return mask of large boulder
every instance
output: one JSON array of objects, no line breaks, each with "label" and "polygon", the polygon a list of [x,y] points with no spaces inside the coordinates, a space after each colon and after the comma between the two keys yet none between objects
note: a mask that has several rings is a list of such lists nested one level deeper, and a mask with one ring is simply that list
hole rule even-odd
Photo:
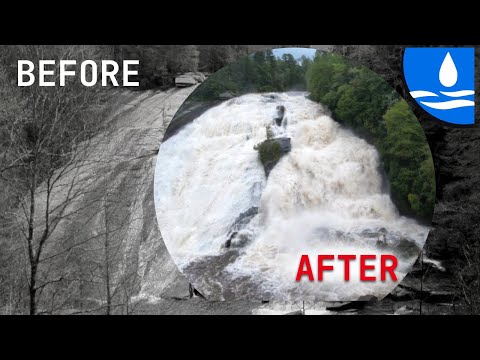
[{"label": "large boulder", "polygon": [[256,148],[258,150],[260,159],[264,167],[265,173],[267,177],[271,171],[281,158],[291,150],[291,143],[290,138],[276,138],[272,139],[268,139],[257,145]]},{"label": "large boulder", "polygon": [[190,72],[180,75],[175,78],[175,85],[178,87],[187,87],[195,85],[204,81],[207,78],[202,73]]},{"label": "large boulder", "polygon": [[197,84],[197,82],[192,76],[185,74],[183,75],[181,75],[175,78],[175,85],[178,87],[187,87],[192,86]]},{"label": "large boulder", "polygon": [[282,105],[278,105],[276,108],[276,114],[274,118],[275,122],[277,126],[281,126],[282,122],[284,118],[285,112],[285,107]]}]

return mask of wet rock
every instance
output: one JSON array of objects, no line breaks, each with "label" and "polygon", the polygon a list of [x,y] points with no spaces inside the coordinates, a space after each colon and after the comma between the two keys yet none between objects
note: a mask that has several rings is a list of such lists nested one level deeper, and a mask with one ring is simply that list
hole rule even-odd
[{"label": "wet rock", "polygon": [[377,229],[379,228],[374,228],[364,229],[361,233],[362,236],[364,237],[382,239],[382,241],[385,234],[385,237],[388,232],[385,228],[381,227],[383,228]]},{"label": "wet rock", "polygon": [[259,156],[264,168],[265,173],[267,177],[271,171],[282,157],[286,154],[291,151],[291,143],[290,138],[277,138],[266,140],[256,146],[256,148],[259,152]]},{"label": "wet rock", "polygon": [[250,242],[251,239],[247,236],[248,235],[242,234],[238,235],[238,232],[235,232],[230,235],[228,240],[224,243],[225,248],[238,248],[243,247]]},{"label": "wet rock", "polygon": [[411,257],[418,256],[420,253],[421,249],[414,242],[404,238],[403,237],[400,241],[396,242],[394,247],[396,251],[397,252],[407,257]]},{"label": "wet rock", "polygon": [[282,122],[284,118],[285,112],[285,107],[282,105],[278,105],[276,108],[276,116],[274,117],[275,123],[278,125],[276,126],[281,126]]},{"label": "wet rock", "polygon": [[268,102],[272,101],[270,100],[275,100],[279,98],[280,97],[276,94],[266,94],[262,96],[266,99],[267,99]]},{"label": "wet rock", "polygon": [[403,238],[399,240],[390,240],[382,235],[376,243],[376,247],[380,249],[389,250],[400,256],[409,258],[412,257],[417,257],[420,253],[421,249],[418,246],[414,241]]},{"label": "wet rock", "polygon": [[241,213],[234,222],[231,228],[235,230],[241,230],[244,226],[248,224],[253,217],[258,214],[258,207],[251,207],[246,211]]},{"label": "wet rock", "polygon": [[230,229],[230,234],[227,240],[224,244],[225,248],[236,247],[242,247],[246,245],[250,240],[248,236],[244,234],[239,234],[239,231],[243,229],[251,220],[254,216],[258,214],[258,207],[251,207],[246,211],[241,213],[236,219],[232,225]]},{"label": "wet rock", "polygon": [[164,290],[161,294],[161,297],[164,298],[169,299],[167,298],[178,300],[185,300],[191,298],[190,288],[189,283],[187,286],[187,283],[183,282],[173,282],[166,288]]},{"label": "wet rock", "polygon": [[384,249],[388,247],[388,245],[384,242],[380,240],[377,240],[376,245],[377,248],[380,249]]},{"label": "wet rock", "polygon": [[245,245],[249,243],[251,239],[246,235],[244,234],[240,234],[232,239],[231,243],[231,247],[234,248],[244,247]]},{"label": "wet rock", "polygon": [[[195,285],[208,300],[215,301],[231,300],[236,296],[242,293],[234,282],[229,272],[224,270],[226,267],[237,260],[239,254],[238,250],[223,251],[220,255],[206,256],[201,258],[188,264],[183,270],[184,274],[189,278],[195,278]],[[241,278],[237,280],[242,284],[246,281]]]},{"label": "wet rock", "polygon": [[225,248],[230,248],[231,244],[233,238],[234,240],[235,236],[239,233],[235,231],[236,232],[234,232],[230,235],[228,239],[225,243]]}]

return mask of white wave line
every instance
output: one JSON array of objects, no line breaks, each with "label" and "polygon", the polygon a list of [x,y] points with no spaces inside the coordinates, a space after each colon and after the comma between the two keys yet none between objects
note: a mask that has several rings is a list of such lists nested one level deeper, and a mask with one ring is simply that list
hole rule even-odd
[{"label": "white wave line", "polygon": [[457,108],[464,107],[474,106],[475,105],[474,101],[466,100],[450,100],[452,101],[440,102],[436,103],[432,102],[421,102],[421,104],[434,109],[445,110]]},{"label": "white wave line", "polygon": [[426,97],[438,97],[438,95],[434,93],[428,91],[418,90],[416,91],[411,91],[410,93],[413,98]]},{"label": "white wave line", "polygon": [[473,90],[463,90],[459,91],[451,92],[446,92],[440,91],[441,94],[452,97],[460,97],[472,95],[475,93]]}]

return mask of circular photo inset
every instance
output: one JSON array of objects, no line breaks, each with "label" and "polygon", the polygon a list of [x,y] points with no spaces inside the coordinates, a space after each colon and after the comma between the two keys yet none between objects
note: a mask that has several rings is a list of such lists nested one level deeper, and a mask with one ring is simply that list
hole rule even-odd
[{"label": "circular photo inset", "polygon": [[338,55],[304,48],[288,48],[258,52],[229,65],[212,75],[192,93],[175,115],[160,146],[155,173],[155,201],[158,222],[163,239],[174,261],[196,290],[210,300],[345,301],[382,298],[395,288],[408,272],[420,254],[429,231],[435,196],[435,178],[431,153],[420,124],[404,100],[380,77],[365,67],[359,66]]}]

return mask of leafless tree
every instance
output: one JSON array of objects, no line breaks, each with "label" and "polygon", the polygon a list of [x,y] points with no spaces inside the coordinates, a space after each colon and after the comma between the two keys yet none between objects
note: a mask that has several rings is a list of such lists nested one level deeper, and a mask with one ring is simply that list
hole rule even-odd
[{"label": "leafless tree", "polygon": [[464,243],[462,247],[463,253],[466,263],[463,269],[458,274],[459,280],[460,294],[470,314],[480,314],[480,247],[476,244]]},{"label": "leafless tree", "polygon": [[96,241],[91,242],[88,250],[91,255],[91,259],[88,270],[91,275],[91,281],[97,285],[99,296],[102,300],[101,305],[94,310],[98,312],[103,310],[106,315],[116,313],[129,314],[133,312],[136,307],[131,298],[139,291],[140,283],[138,257],[138,249],[132,249],[140,242],[138,238],[142,236],[143,215],[140,197],[127,197],[126,193],[134,194],[138,193],[135,189],[141,187],[139,183],[126,177],[116,185],[116,173],[107,173],[105,177],[101,180],[102,184],[99,188],[102,193],[99,213],[96,219],[100,222],[95,231]]},{"label": "leafless tree", "polygon": [[461,258],[455,260],[457,279],[457,285],[459,289],[459,294],[460,298],[465,305],[467,313],[480,315],[480,244],[479,240],[480,236],[480,225],[478,221],[478,215],[480,212],[480,207],[472,202],[469,209],[461,206],[457,207],[456,213],[462,216],[457,221],[458,231],[461,236],[462,241],[460,246]]},{"label": "leafless tree", "polygon": [[[62,229],[62,225],[81,209],[73,205],[85,196],[89,184],[92,180],[88,155],[89,143],[101,124],[101,114],[104,108],[102,90],[96,87],[87,88],[80,84],[78,77],[69,78],[66,86],[42,87],[35,84],[26,88],[18,88],[15,83],[16,71],[14,66],[2,68],[1,97],[9,102],[0,107],[0,180],[5,190],[1,229],[5,236],[3,245],[6,255],[22,269],[23,284],[15,285],[14,276],[1,282],[9,282],[12,291],[27,292],[18,302],[21,309],[23,298],[28,299],[28,311],[31,315],[43,312],[39,307],[42,302],[42,297],[53,284],[68,282],[68,275],[58,266],[58,259],[67,257],[75,246],[74,242],[67,240],[60,244],[51,241]],[[18,46],[8,49],[17,58],[30,60],[37,64],[40,59],[63,59],[76,59],[78,63],[87,58],[92,59],[98,58],[98,48],[86,46]],[[59,71],[53,77],[58,85]],[[56,293],[51,294],[54,303]]]}]

